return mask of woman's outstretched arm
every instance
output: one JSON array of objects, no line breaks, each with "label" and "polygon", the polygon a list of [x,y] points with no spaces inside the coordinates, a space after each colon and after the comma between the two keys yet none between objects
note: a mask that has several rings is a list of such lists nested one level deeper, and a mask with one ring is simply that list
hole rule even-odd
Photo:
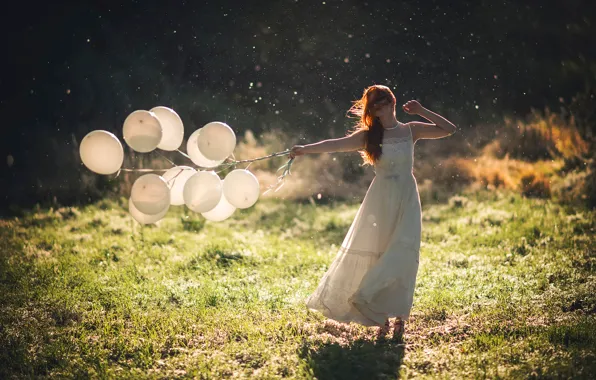
[{"label": "woman's outstretched arm", "polygon": [[411,114],[416,114],[432,122],[433,123],[413,122],[409,122],[408,125],[410,126],[414,140],[422,138],[427,139],[435,139],[445,137],[455,133],[457,129],[455,125],[442,116],[425,108],[418,102],[413,100],[412,100],[404,104],[403,108],[406,113]]},{"label": "woman's outstretched arm", "polygon": [[362,150],[365,148],[366,138],[366,130],[361,130],[349,136],[341,138],[324,140],[319,142],[306,145],[295,145],[291,150],[290,157],[293,158],[305,154],[344,152]]}]

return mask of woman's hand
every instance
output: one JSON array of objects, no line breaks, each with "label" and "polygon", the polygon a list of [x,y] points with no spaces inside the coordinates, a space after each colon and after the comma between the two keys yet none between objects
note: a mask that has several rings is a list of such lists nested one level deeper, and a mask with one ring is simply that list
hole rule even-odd
[{"label": "woman's hand", "polygon": [[418,101],[414,100],[410,100],[403,105],[403,110],[407,113],[413,115],[417,115],[421,113],[424,108]]},{"label": "woman's hand", "polygon": [[306,154],[305,149],[306,148],[302,145],[295,145],[291,148],[290,157],[292,159],[296,157],[296,156],[300,156]]}]

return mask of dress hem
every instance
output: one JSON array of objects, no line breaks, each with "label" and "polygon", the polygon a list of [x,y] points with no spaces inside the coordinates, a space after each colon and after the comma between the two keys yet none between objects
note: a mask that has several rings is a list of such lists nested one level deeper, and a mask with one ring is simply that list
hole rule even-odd
[{"label": "dress hem", "polygon": [[[348,301],[360,314],[360,320],[357,315],[349,316],[341,316],[333,314],[331,310],[320,301],[314,302],[322,306],[312,306],[313,301],[309,298],[305,304],[308,310],[320,313],[327,318],[343,323],[353,323],[368,327],[375,327],[373,326],[381,327],[385,325],[385,321],[390,318],[398,318],[401,320],[406,321],[410,318],[410,313],[404,314],[399,314],[385,313],[382,322],[371,318],[367,315],[367,311],[371,309],[365,309],[366,305],[363,303],[358,303],[353,301],[353,295]],[[369,321],[371,322],[366,322],[363,320]]]}]

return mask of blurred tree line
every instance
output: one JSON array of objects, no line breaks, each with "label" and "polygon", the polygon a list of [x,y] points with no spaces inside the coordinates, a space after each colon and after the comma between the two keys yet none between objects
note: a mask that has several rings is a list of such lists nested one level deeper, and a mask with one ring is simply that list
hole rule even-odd
[{"label": "blurred tree line", "polygon": [[503,115],[525,115],[533,108],[570,106],[583,120],[584,135],[593,136],[595,126],[596,48],[596,3],[576,0],[561,2],[523,1],[370,1],[312,1],[284,0],[237,2],[218,1],[162,3],[124,2],[118,5],[94,2],[63,5],[49,4],[29,11],[24,3],[14,19],[2,26],[4,34],[11,36],[7,45],[10,59],[3,62],[1,112],[6,117],[1,151],[15,160],[10,167],[3,164],[2,177],[5,204],[38,202],[52,195],[85,199],[85,194],[75,194],[82,176],[77,144],[92,129],[107,129],[121,138],[122,122],[131,111],[165,104],[175,109],[185,122],[186,136],[211,120],[226,121],[239,135],[250,128],[257,135],[274,127],[305,143],[322,138],[343,136],[353,122],[345,117],[351,101],[361,96],[364,87],[377,83],[393,87],[399,105],[412,98],[456,121],[462,129],[503,121]]}]

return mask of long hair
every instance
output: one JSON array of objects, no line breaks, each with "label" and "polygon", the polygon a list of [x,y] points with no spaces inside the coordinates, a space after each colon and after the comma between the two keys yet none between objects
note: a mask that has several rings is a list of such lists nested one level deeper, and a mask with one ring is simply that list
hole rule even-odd
[{"label": "long hair", "polygon": [[348,112],[359,118],[354,128],[349,135],[352,135],[362,130],[367,130],[366,139],[365,150],[360,152],[365,164],[374,165],[381,156],[382,152],[382,142],[384,133],[384,129],[378,117],[374,117],[372,113],[373,107],[379,105],[388,104],[390,101],[394,107],[396,100],[394,95],[388,87],[381,85],[374,85],[365,89],[361,99],[354,101]]}]

